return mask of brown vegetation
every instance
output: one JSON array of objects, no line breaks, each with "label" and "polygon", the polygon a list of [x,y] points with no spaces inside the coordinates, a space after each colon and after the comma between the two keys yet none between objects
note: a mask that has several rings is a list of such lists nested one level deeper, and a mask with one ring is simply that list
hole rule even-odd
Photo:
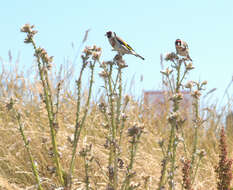
[{"label": "brown vegetation", "polygon": [[[168,90],[172,104],[166,101],[163,106],[159,105],[148,106],[136,101],[130,96],[123,94],[121,72],[127,72],[127,66],[121,57],[116,57],[111,61],[100,63],[101,49],[95,46],[85,49],[82,58],[82,66],[83,72],[94,72],[94,66],[102,68],[100,75],[103,79],[104,91],[95,101],[91,99],[91,90],[93,82],[93,74],[89,75],[89,86],[84,89],[81,84],[82,72],[76,82],[77,89],[72,90],[68,75],[55,76],[55,72],[51,71],[53,67],[52,59],[45,50],[36,46],[33,37],[36,33],[30,25],[26,25],[21,30],[27,34],[26,43],[33,44],[38,66],[38,72],[34,79],[29,82],[24,74],[14,67],[10,73],[2,67],[0,75],[0,159],[0,189],[57,189],[62,186],[66,189],[116,189],[128,190],[133,189],[152,190],[160,188],[171,189],[217,189],[217,180],[214,166],[218,165],[219,161],[218,143],[222,126],[222,120],[225,114],[219,116],[215,107],[201,108],[199,104],[199,98],[207,82],[197,83],[186,83],[186,88],[190,90],[190,94],[193,98],[192,112],[182,115],[179,111],[179,103],[183,101],[181,92],[187,73],[194,69],[187,60],[176,57],[172,54],[168,57],[174,71],[168,69],[161,72],[166,78],[164,83]],[[233,158],[233,137],[227,139],[228,149],[228,157]],[[170,82],[172,73],[176,77],[180,75],[175,85]],[[163,109],[160,113],[157,109]]]}]

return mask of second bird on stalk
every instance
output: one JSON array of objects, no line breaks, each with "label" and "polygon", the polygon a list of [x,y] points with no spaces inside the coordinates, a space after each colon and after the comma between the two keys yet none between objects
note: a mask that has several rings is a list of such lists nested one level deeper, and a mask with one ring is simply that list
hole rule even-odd
[{"label": "second bird on stalk", "polygon": [[191,61],[192,61],[192,60],[189,55],[189,51],[188,44],[186,42],[179,39],[178,38],[175,42],[176,52],[178,55],[186,57]]}]

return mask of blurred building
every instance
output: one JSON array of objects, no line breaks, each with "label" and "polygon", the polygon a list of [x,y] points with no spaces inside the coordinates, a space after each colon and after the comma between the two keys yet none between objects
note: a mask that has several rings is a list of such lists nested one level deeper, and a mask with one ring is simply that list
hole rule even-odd
[{"label": "blurred building", "polygon": [[[168,91],[145,91],[144,94],[144,105],[148,107],[152,107],[154,108],[156,112],[161,113],[165,112],[173,110],[172,109],[172,103],[169,99],[170,95],[169,97]],[[189,91],[185,91],[180,92],[183,94],[183,99],[180,103],[181,111],[188,113],[191,111],[192,107],[192,98]]]}]

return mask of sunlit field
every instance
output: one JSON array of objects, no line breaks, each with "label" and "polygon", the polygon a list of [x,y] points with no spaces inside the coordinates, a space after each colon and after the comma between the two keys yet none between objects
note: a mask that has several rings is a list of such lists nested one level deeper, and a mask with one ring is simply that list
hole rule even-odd
[{"label": "sunlit field", "polygon": [[[189,76],[190,71],[195,73],[195,65],[188,59],[171,52],[158,61],[165,62],[168,68],[156,73],[163,76],[163,91],[164,102],[145,102],[143,96],[139,98],[132,95],[128,95],[122,75],[132,65],[124,61],[124,56],[116,54],[110,61],[101,56],[102,49],[97,44],[83,49],[81,55],[80,68],[69,68],[63,65],[60,69],[55,69],[52,56],[41,47],[37,46],[34,36],[41,37],[34,26],[24,25],[20,30],[25,34],[24,45],[32,48],[35,60],[31,74],[18,66],[17,61],[12,63],[12,58],[9,53],[8,67],[1,62],[0,78],[0,190],[18,190],[23,189],[32,190],[36,189],[43,190],[134,190],[171,190],[175,189],[200,190],[215,189],[230,190],[233,186],[232,178],[233,138],[233,124],[232,101],[230,97],[227,103],[220,108],[216,107],[216,102],[211,103],[202,101],[208,81],[193,81]],[[189,104],[184,101],[184,92],[188,94],[190,98]],[[101,78],[102,84],[95,83],[96,77]],[[231,98],[233,92],[228,92]],[[82,43],[87,37],[87,33]],[[79,74],[74,76],[74,72]]]}]

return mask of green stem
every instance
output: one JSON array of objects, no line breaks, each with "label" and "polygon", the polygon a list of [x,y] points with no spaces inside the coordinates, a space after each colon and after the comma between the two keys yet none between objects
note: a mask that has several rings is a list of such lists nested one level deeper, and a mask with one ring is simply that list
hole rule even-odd
[{"label": "green stem", "polygon": [[183,143],[185,154],[186,159],[187,157],[187,150],[186,145],[184,139],[185,139],[184,136],[184,132],[183,127],[180,127],[181,131],[181,134],[183,139]]},{"label": "green stem", "polygon": [[195,181],[196,176],[198,169],[200,165],[201,159],[201,157],[199,157],[199,159],[195,168],[195,170],[192,180],[191,184],[193,184]]},{"label": "green stem", "polygon": [[21,122],[21,117],[19,113],[15,110],[14,111],[16,114],[17,121],[19,126],[19,130],[24,142],[24,145],[26,149],[29,156],[30,161],[32,166],[32,170],[34,175],[36,179],[36,182],[38,186],[38,190],[43,190],[42,185],[41,187],[39,175],[37,169],[37,167],[34,162],[34,159],[31,152],[29,145],[29,143],[26,138],[23,130],[23,126]]},{"label": "green stem", "polygon": [[[35,51],[35,55],[37,59],[38,66],[40,77],[43,87],[45,100],[46,108],[48,115],[50,130],[51,137],[52,141],[54,156],[54,162],[55,160],[57,174],[62,185],[64,185],[64,182],[62,168],[60,162],[59,155],[57,147],[56,136],[55,138],[56,134],[54,127],[54,120],[53,105],[51,97],[51,91],[49,86],[48,79],[45,79],[47,75],[47,72],[46,75],[43,70],[45,68],[41,67],[40,57],[37,52],[37,48],[35,43],[32,39],[32,44],[34,48]],[[45,76],[43,75],[45,74]]]},{"label": "green stem", "polygon": [[119,80],[119,84],[118,89],[119,90],[117,104],[117,111],[116,124],[117,124],[116,128],[118,129],[120,124],[120,119],[121,109],[122,93],[122,71],[120,66],[118,69]]},{"label": "green stem", "polygon": [[[80,136],[81,132],[85,122],[87,114],[89,107],[92,92],[92,88],[94,80],[94,71],[95,63],[97,62],[94,62],[92,66],[91,64],[91,76],[88,95],[87,101],[85,105],[85,108],[84,115],[81,121],[80,126],[77,118],[76,121],[76,128],[74,142],[73,146],[72,157],[70,167],[69,175],[72,180],[72,178],[75,162],[77,146]],[[80,98],[78,98],[78,104],[77,111],[81,112],[80,111]],[[81,77],[80,79],[80,87],[79,91],[82,91],[81,90]],[[79,114],[78,112],[76,116],[79,117],[80,112]],[[80,96],[80,92],[79,93]]]},{"label": "green stem", "polygon": [[128,172],[127,173],[124,181],[121,187],[121,190],[128,190],[129,188],[130,180],[132,176],[133,172],[132,174],[133,165],[135,160],[135,158],[138,146],[139,140],[141,136],[142,132],[140,132],[137,136],[133,136],[133,138],[131,144],[130,158],[130,162],[128,168],[127,167]]},{"label": "green stem", "polygon": [[[197,149],[198,137],[198,131],[199,125],[198,127],[197,121],[198,123],[200,118],[199,115],[199,104],[198,99],[195,99],[194,106],[195,112],[195,116],[194,131],[195,129],[194,136],[194,141],[193,150],[191,164],[192,169],[194,168],[196,156]],[[196,174],[197,173],[195,172],[194,176],[192,178],[192,184],[194,183]],[[196,172],[197,171],[198,167],[198,164],[196,167]]]},{"label": "green stem", "polygon": [[[172,182],[174,181],[174,177],[176,158],[176,147],[177,147],[175,139],[175,130],[178,126],[177,127],[177,122],[176,120],[172,123],[171,144],[172,153],[171,166],[171,174],[169,186],[169,189],[172,190],[174,189]],[[177,71],[176,88],[175,93],[179,93],[180,89],[180,84],[181,86],[180,79],[181,64],[178,63],[177,70]],[[173,112],[177,112],[179,109],[179,103],[177,99],[174,101],[173,108]]]},{"label": "green stem", "polygon": [[89,167],[88,162],[86,156],[84,157],[85,171],[85,178],[86,190],[89,190],[89,186],[90,182],[89,180],[88,169]]},{"label": "green stem", "polygon": [[110,178],[110,182],[113,184],[113,188],[116,189],[117,189],[117,161],[116,144],[116,132],[115,115],[114,103],[113,96],[114,95],[113,92],[112,84],[111,80],[113,65],[110,65],[110,69],[108,77],[109,93],[110,98],[110,102],[111,120],[111,135],[110,150],[109,167],[113,165],[111,164],[114,164],[113,178],[113,182]]}]

